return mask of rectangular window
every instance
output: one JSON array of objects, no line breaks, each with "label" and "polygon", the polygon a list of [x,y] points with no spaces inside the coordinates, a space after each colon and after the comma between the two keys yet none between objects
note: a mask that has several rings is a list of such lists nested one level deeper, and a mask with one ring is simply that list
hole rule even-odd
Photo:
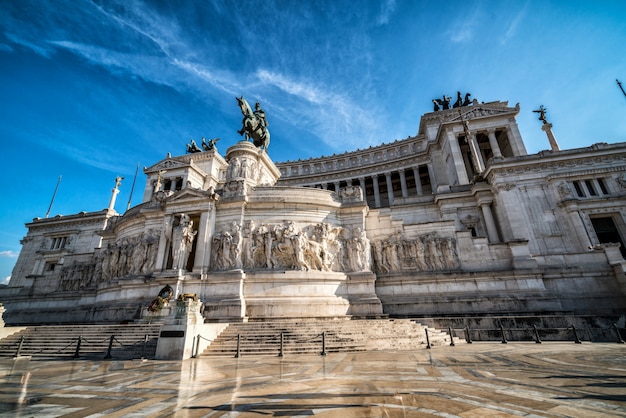
[{"label": "rectangular window", "polygon": [[604,181],[602,178],[598,178],[597,181],[601,191],[603,195],[608,195],[609,193],[607,189]]},{"label": "rectangular window", "polygon": [[612,217],[596,217],[590,219],[594,229],[597,237],[600,243],[620,243],[620,250],[623,256],[626,258],[626,249],[622,240],[619,232]]},{"label": "rectangular window", "polygon": [[590,195],[592,196],[596,196],[597,194],[597,193],[593,185],[592,181],[589,180],[585,180],[585,184]]},{"label": "rectangular window", "polygon": [[52,238],[51,249],[53,250],[64,249],[67,243],[67,237],[54,237],[56,238]]},{"label": "rectangular window", "polygon": [[579,181],[573,181],[573,185],[575,189],[578,196],[579,197],[585,197],[585,194],[581,186]]}]

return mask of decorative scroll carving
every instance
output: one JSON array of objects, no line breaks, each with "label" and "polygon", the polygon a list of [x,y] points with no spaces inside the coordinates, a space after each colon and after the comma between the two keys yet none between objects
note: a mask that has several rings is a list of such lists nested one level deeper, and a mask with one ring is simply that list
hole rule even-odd
[{"label": "decorative scroll carving", "polygon": [[568,183],[566,182],[561,182],[557,187],[558,192],[561,198],[564,199],[572,197],[572,191]]},{"label": "decorative scroll carving", "polygon": [[375,271],[382,274],[406,271],[427,271],[450,270],[458,268],[459,264],[455,239],[438,237],[431,234],[425,235],[412,240],[405,239],[398,233],[384,240],[373,242]]},{"label": "decorative scroll carving", "polygon": [[363,192],[360,186],[347,186],[339,190],[339,196],[342,203],[355,202],[359,202],[363,201]]},{"label": "decorative scroll carving", "polygon": [[626,172],[622,172],[616,179],[616,181],[618,184],[622,189],[626,189]]}]

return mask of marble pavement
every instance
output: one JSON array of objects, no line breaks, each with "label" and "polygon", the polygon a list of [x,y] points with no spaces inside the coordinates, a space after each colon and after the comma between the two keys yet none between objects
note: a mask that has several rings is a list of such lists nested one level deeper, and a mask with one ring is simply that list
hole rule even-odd
[{"label": "marble pavement", "polygon": [[37,361],[26,358],[0,360],[0,417],[248,417],[252,416],[374,417],[626,417],[626,346],[617,344],[531,343],[498,344],[494,343],[459,343],[455,347],[437,346],[430,350],[343,353],[315,356],[206,357],[182,361],[95,361],[89,360]]}]

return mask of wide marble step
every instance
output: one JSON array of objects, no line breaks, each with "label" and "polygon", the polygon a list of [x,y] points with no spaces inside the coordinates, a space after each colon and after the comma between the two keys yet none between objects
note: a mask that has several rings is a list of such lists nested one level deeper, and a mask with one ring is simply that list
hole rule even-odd
[{"label": "wide marble step", "polygon": [[[377,320],[319,321],[277,321],[238,323],[229,325],[201,355],[205,356],[220,355],[236,355],[238,349],[240,355],[268,355],[305,353],[342,352],[385,350],[403,350],[421,348],[427,345],[426,334],[428,328],[428,341],[432,345],[439,345],[451,342],[447,333],[430,328],[410,320]],[[325,338],[322,346],[322,334]],[[282,336],[282,352],[281,350],[281,334]]]}]

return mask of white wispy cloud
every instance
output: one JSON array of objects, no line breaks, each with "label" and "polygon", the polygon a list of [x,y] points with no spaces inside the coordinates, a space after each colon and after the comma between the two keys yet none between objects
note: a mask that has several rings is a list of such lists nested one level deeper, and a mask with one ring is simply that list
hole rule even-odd
[{"label": "white wispy cloud", "polygon": [[509,22],[508,28],[500,42],[504,46],[509,40],[510,38],[514,36],[520,23],[525,16],[526,12],[526,6],[520,12],[515,15],[510,23]]},{"label": "white wispy cloud", "polygon": [[16,252],[11,250],[6,250],[4,251],[0,251],[0,257],[11,258],[17,258],[19,254],[19,253]]},{"label": "white wispy cloud", "polygon": [[16,44],[27,48],[31,50],[37,54],[49,58],[53,54],[54,50],[53,48],[49,48],[28,40],[23,37],[13,33],[7,32],[6,31],[5,35],[10,41]]},{"label": "white wispy cloud", "polygon": [[464,43],[473,40],[476,34],[477,28],[480,28],[483,23],[482,11],[479,4],[475,3],[472,7],[471,12],[463,15],[453,21],[453,22],[446,32],[450,35],[450,40],[455,43]]},{"label": "white wispy cloud", "polygon": [[0,285],[8,285],[10,281],[11,277],[12,276],[8,276],[4,278],[0,283]]},{"label": "white wispy cloud", "polygon": [[361,146],[373,143],[374,137],[379,130],[372,110],[362,107],[347,95],[332,92],[334,88],[296,80],[286,75],[266,70],[260,70],[255,74],[261,82],[279,89],[295,98],[295,106],[283,109],[282,114],[288,118],[293,125],[305,125],[328,145],[334,147],[352,147]]},{"label": "white wispy cloud", "polygon": [[385,25],[388,23],[391,16],[395,10],[396,4],[396,0],[386,0],[381,6],[381,11],[377,18],[377,25]]}]

